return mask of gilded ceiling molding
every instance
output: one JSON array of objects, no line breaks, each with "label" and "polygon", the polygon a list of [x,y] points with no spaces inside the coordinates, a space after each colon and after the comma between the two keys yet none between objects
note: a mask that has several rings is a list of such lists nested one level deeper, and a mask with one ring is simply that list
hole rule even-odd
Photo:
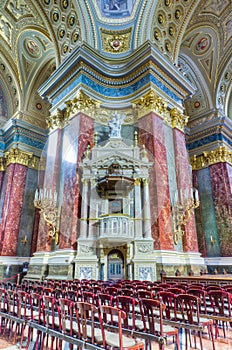
[{"label": "gilded ceiling molding", "polygon": [[232,165],[232,151],[227,150],[225,147],[220,147],[216,149],[209,152],[203,152],[203,154],[198,156],[194,155],[195,156],[190,157],[190,161],[192,168],[192,170],[200,170],[209,166],[215,164],[222,162],[226,162]]},{"label": "gilded ceiling molding", "polygon": [[105,52],[114,53],[114,54],[121,53],[129,51],[130,47],[131,37],[132,28],[130,28],[123,30],[111,31],[113,30],[108,30],[101,28],[102,47]]},{"label": "gilded ceiling molding", "polygon": [[33,157],[33,154],[30,152],[26,152],[21,150],[17,148],[11,148],[9,151],[5,152],[5,163],[6,167],[11,164],[20,164],[28,167]]},{"label": "gilded ceiling molding", "polygon": [[168,109],[168,103],[160,97],[152,90],[150,90],[149,93],[143,96],[138,100],[134,104],[138,115],[138,119],[151,112],[155,112],[157,114],[163,119],[165,123],[173,128],[179,129],[183,131],[188,121],[188,116],[184,115],[176,108]]}]

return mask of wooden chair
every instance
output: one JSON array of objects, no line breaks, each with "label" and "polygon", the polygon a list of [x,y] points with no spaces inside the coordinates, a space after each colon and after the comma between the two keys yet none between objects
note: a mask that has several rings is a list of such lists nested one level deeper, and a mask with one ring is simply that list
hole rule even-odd
[{"label": "wooden chair", "polygon": [[[181,294],[176,297],[176,318],[188,326],[192,327],[192,329],[187,327],[185,328],[186,340],[186,350],[187,350],[188,346],[188,334],[190,341],[190,348],[191,346],[191,334],[195,335],[194,336],[195,346],[196,349],[196,331],[199,335],[200,342],[201,350],[203,350],[203,343],[202,339],[203,327],[207,327],[209,335],[212,341],[212,346],[213,350],[215,350],[214,338],[213,331],[213,323],[211,319],[200,317],[200,307],[201,301],[198,297],[191,295],[185,294]],[[196,326],[196,328],[193,327]]]},{"label": "wooden chair", "polygon": [[[148,333],[154,334],[158,336],[166,338],[166,339],[170,337],[174,337],[176,345],[178,350],[180,349],[180,344],[178,332],[178,329],[167,325],[163,325],[163,312],[165,308],[165,305],[158,300],[143,298],[145,299],[140,299],[141,311],[142,318],[144,325],[144,331]],[[164,347],[165,346],[160,347],[163,349]]]},{"label": "wooden chair", "polygon": [[[43,324],[44,326],[53,330],[60,331],[60,326],[61,322],[60,315],[60,308],[58,303],[56,299],[53,297],[49,295],[44,295],[43,298],[44,305],[43,312]],[[49,347],[50,350],[53,350],[54,343],[55,341],[55,350],[61,350],[62,348],[62,341],[54,336],[55,335],[44,334],[42,338],[42,340],[43,344],[46,338],[46,347],[48,347],[48,344],[51,339],[51,341]]]},{"label": "wooden chair", "polygon": [[[123,320],[127,319],[126,313],[122,310],[116,307],[106,306],[102,305],[104,306],[100,306],[101,317],[100,318],[101,322],[102,338],[102,342],[103,348],[108,349],[117,349],[121,350],[125,349],[132,350],[144,350],[144,343],[141,339],[135,338],[131,336],[124,335],[122,330],[123,326]],[[111,330],[106,330],[107,327],[114,326],[116,318],[117,319],[116,323],[117,327],[115,327],[115,331]]]},{"label": "wooden chair", "polygon": [[136,316],[140,315],[140,308],[138,308],[139,304],[139,302],[136,298],[128,296],[121,295],[116,297],[116,306],[122,310],[126,313],[126,317],[123,321],[123,327],[129,329],[140,331],[142,331],[144,327],[143,321]]},{"label": "wooden chair", "polygon": [[[73,336],[75,336],[79,339],[83,341],[89,342],[92,344],[102,344],[103,342],[101,326],[102,323],[100,319],[99,309],[95,305],[85,302],[77,302],[75,305],[76,322],[77,323],[73,322]],[[94,323],[98,320],[99,326]]]},{"label": "wooden chair", "polygon": [[218,318],[215,322],[215,336],[216,340],[219,335],[219,321],[223,322],[222,323],[224,338],[226,337],[226,331],[227,317],[229,321],[230,320],[232,316],[232,298],[231,294],[225,291],[218,289],[220,290],[212,290],[208,291],[208,296],[211,304],[211,308],[210,312]]}]

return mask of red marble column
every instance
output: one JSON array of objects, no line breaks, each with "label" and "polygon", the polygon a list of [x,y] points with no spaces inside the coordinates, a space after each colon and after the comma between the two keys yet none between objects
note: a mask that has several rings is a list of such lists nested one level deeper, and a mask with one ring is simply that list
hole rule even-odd
[{"label": "red marble column", "polygon": [[150,175],[149,189],[150,193],[151,222],[152,228],[152,236],[154,240],[154,248],[157,250],[173,250],[174,248],[171,213],[170,196],[168,178],[168,168],[166,151],[163,120],[152,112],[150,114],[140,119],[138,123],[139,131],[139,144],[142,145],[143,143],[148,151],[149,160],[154,163]]},{"label": "red marble column", "polygon": [[18,242],[18,238],[20,226],[21,215],[23,203],[25,185],[26,181],[27,167],[23,165],[17,164],[10,164],[7,168],[6,172],[7,180],[7,184],[2,215],[1,236],[1,256],[15,256]]},{"label": "red marble column", "polygon": [[[187,193],[187,198],[190,198],[192,184],[190,183],[192,182],[189,169],[189,162],[184,133],[177,129],[173,129],[173,133],[175,154],[176,175],[177,179],[177,187],[179,191],[179,200],[180,198],[180,189],[184,195]],[[195,220],[194,213],[192,213],[188,222],[185,227],[185,234],[183,237],[183,248],[184,252],[198,252],[198,246],[196,229],[195,224]]]},{"label": "red marble column", "polygon": [[71,248],[76,249],[76,244],[78,236],[78,219],[80,216],[81,196],[80,193],[80,183],[78,165],[81,161],[88,144],[92,147],[94,139],[94,120],[91,118],[81,113],[72,120],[69,126],[71,129],[75,123],[76,136],[75,134],[76,142],[76,162],[75,167],[65,169],[63,196],[60,229],[60,240],[59,249],[69,249]]},{"label": "red marble column", "polygon": [[232,237],[231,233],[232,221],[232,166],[225,162],[221,162],[210,166],[210,173],[212,189],[213,200],[214,202],[215,212],[218,230],[218,234],[220,245],[221,251],[221,255],[225,257],[228,256],[232,256]]}]

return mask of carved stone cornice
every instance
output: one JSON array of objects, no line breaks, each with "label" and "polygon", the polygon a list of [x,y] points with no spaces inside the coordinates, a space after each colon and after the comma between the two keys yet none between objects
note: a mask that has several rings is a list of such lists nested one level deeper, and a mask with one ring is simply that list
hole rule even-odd
[{"label": "carved stone cornice", "polygon": [[189,116],[183,115],[176,107],[168,110],[168,103],[165,101],[152,90],[150,90],[147,94],[143,96],[138,100],[134,102],[135,107],[139,118],[140,118],[149,113],[154,112],[160,116],[164,121],[167,124],[173,128],[179,129],[183,131],[185,126],[187,125],[188,120]]},{"label": "carved stone cornice", "polygon": [[52,116],[49,116],[46,120],[47,125],[49,129],[53,130],[57,129],[61,129],[65,127],[69,122],[69,117],[64,112],[59,109],[57,109],[57,114]]},{"label": "carved stone cornice", "polygon": [[192,170],[200,170],[209,166],[215,164],[222,162],[226,162],[232,165],[232,151],[227,150],[225,147],[220,147],[216,149],[209,152],[202,152],[204,153],[198,156],[194,155],[195,156],[190,157],[190,162],[192,166]]},{"label": "carved stone cornice", "polygon": [[89,97],[83,92],[79,90],[76,96],[71,100],[66,101],[65,104],[66,104],[65,119],[68,120],[79,112],[83,112],[91,116],[95,110],[97,106],[98,103]]},{"label": "carved stone cornice", "polygon": [[17,148],[11,148],[9,151],[5,152],[5,163],[6,167],[11,164],[20,164],[28,167],[33,157],[33,154],[30,152],[26,152],[21,150]]}]

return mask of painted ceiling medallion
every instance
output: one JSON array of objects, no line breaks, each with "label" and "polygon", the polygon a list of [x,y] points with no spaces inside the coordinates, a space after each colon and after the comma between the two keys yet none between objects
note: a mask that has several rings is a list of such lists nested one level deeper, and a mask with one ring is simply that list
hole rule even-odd
[{"label": "painted ceiling medallion", "polygon": [[28,38],[27,37],[24,41],[24,46],[26,50],[29,55],[35,58],[38,58],[41,54],[41,50],[37,43],[32,39]]},{"label": "painted ceiling medallion", "polygon": [[194,52],[199,55],[200,54],[202,54],[206,52],[209,48],[211,43],[211,38],[207,35],[203,35],[205,36],[200,37],[200,39],[198,39],[195,45]]},{"label": "painted ceiling medallion", "polygon": [[133,9],[134,4],[135,0],[97,0],[97,2],[102,14],[104,17],[115,18],[122,18],[130,16]]}]

